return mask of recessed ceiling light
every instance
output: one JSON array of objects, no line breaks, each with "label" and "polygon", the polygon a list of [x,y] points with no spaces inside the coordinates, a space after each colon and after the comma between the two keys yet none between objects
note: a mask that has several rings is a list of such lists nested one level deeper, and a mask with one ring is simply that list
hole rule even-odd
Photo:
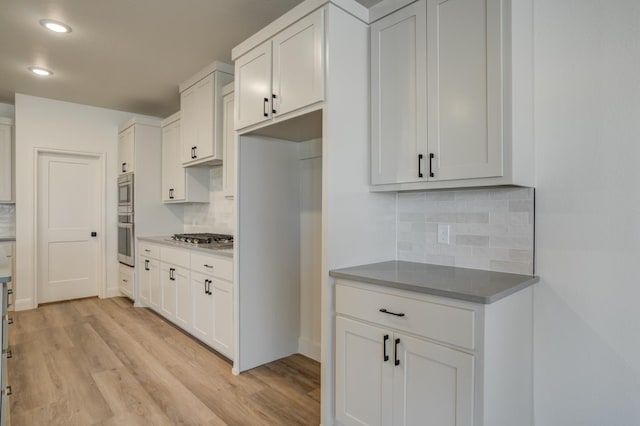
[{"label": "recessed ceiling light", "polygon": [[40,24],[46,28],[54,32],[61,33],[68,33],[72,31],[71,27],[61,22],[49,19],[42,19],[41,21],[40,19]]},{"label": "recessed ceiling light", "polygon": [[38,67],[29,67],[28,69],[35,74],[41,76],[49,76],[53,74],[53,72],[44,68]]}]

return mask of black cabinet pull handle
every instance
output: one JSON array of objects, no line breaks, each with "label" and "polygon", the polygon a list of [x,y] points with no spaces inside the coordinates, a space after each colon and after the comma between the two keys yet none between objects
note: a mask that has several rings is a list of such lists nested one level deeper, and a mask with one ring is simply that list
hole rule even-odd
[{"label": "black cabinet pull handle", "polygon": [[122,171],[123,173],[126,172],[126,163],[122,163]]},{"label": "black cabinet pull handle", "polygon": [[387,341],[389,340],[389,336],[390,335],[386,334],[383,339],[383,358],[384,362],[387,362],[389,360],[389,356],[387,354]]},{"label": "black cabinet pull handle", "polygon": [[169,276],[170,280],[175,281],[175,279],[174,274],[175,270],[174,268],[170,268],[169,271]]},{"label": "black cabinet pull handle", "polygon": [[169,199],[174,199],[174,189],[172,188],[170,189],[169,190]]},{"label": "black cabinet pull handle", "polygon": [[12,388],[9,384],[8,386],[7,384],[5,393],[7,396],[11,396],[12,394]]},{"label": "black cabinet pull handle", "polygon": [[7,355],[7,359],[9,359],[13,357],[12,351],[11,349],[7,349],[6,353]]},{"label": "black cabinet pull handle", "polygon": [[384,309],[379,309],[379,312],[400,317],[404,317],[406,315],[403,313],[396,313],[389,311],[388,310],[383,308]]},{"label": "black cabinet pull handle", "polygon": [[276,95],[274,94],[272,94],[272,113],[274,114],[278,113],[277,112],[275,108],[275,103]]},{"label": "black cabinet pull handle", "polygon": [[268,98],[265,97],[263,103],[263,111],[264,117],[268,117],[267,106],[269,101]]},{"label": "black cabinet pull handle", "polygon": [[7,324],[10,325],[14,323],[14,321],[12,317],[9,317],[7,320]]},{"label": "black cabinet pull handle", "polygon": [[434,155],[435,154],[431,153],[429,155],[429,175],[430,177],[434,177],[432,161],[434,159]]},{"label": "black cabinet pull handle", "polygon": [[150,262],[149,260],[145,260],[145,270],[147,271],[151,270],[149,268],[149,262]]},{"label": "black cabinet pull handle", "polygon": [[205,268],[212,269],[213,269],[213,266],[212,265],[205,264],[203,265]]},{"label": "black cabinet pull handle", "polygon": [[394,352],[394,365],[396,366],[400,365],[400,362],[398,358],[398,346],[400,342],[400,339],[398,338],[395,339]]},{"label": "black cabinet pull handle", "polygon": [[197,146],[195,146],[194,149],[194,159],[197,158]]},{"label": "black cabinet pull handle", "polygon": [[421,178],[423,177],[423,174],[421,169],[421,165],[423,157],[422,153],[421,155],[420,153],[418,156],[418,177]]}]

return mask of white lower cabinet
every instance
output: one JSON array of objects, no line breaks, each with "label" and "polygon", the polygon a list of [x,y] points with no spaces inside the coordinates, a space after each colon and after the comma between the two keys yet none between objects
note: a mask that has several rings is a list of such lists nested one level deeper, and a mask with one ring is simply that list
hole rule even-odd
[{"label": "white lower cabinet", "polygon": [[121,264],[119,266],[119,290],[128,297],[132,299],[134,298],[134,268]]},{"label": "white lower cabinet", "polygon": [[532,425],[532,290],[528,288],[492,304],[486,305],[424,295],[345,280],[336,280],[335,398],[336,422],[340,425],[372,425],[495,426]]},{"label": "white lower cabinet", "polygon": [[336,349],[337,353],[336,411],[338,420],[345,425],[413,425],[431,424],[441,426],[473,426],[473,369],[474,357],[468,354],[358,321],[338,316],[336,323],[337,335]]},{"label": "white lower cabinet", "polygon": [[202,341],[208,343],[212,343],[213,323],[213,298],[209,294],[208,288],[210,285],[210,277],[192,271],[190,283],[192,299],[193,315],[193,334]]},{"label": "white lower cabinet", "polygon": [[182,249],[141,241],[139,261],[141,268],[138,279],[139,289],[138,299],[141,305],[149,307],[215,350],[232,359],[234,355],[234,311],[233,260],[227,257]]}]

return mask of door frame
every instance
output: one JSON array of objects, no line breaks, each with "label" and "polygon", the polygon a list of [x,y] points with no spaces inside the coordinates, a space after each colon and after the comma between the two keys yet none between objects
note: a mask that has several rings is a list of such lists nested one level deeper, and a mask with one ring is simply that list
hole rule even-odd
[{"label": "door frame", "polygon": [[98,160],[99,192],[99,212],[100,216],[99,221],[98,231],[101,236],[98,248],[98,270],[96,275],[98,280],[98,298],[105,298],[107,291],[106,267],[107,263],[106,254],[106,236],[105,232],[106,228],[106,180],[105,153],[46,148],[34,147],[34,187],[33,202],[34,206],[33,225],[34,233],[33,242],[33,246],[34,306],[36,309],[39,304],[39,248],[39,238],[40,234],[39,217],[39,197],[40,193],[39,180],[40,175],[39,164],[41,155],[52,154],[65,155],[85,157]]}]

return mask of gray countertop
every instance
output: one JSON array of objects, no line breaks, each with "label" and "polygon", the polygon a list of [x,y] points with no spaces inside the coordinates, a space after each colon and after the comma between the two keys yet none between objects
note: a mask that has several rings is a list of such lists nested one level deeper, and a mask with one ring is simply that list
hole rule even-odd
[{"label": "gray countertop", "polygon": [[15,242],[16,240],[16,238],[14,237],[0,237],[0,242]]},{"label": "gray countertop", "polygon": [[538,281],[540,277],[534,276],[505,273],[402,261],[388,261],[379,263],[358,266],[330,271],[330,276],[389,287],[484,304],[490,304],[531,285]]},{"label": "gray countertop", "polygon": [[12,266],[10,261],[7,258],[3,249],[0,246],[0,283],[11,282],[11,270]]},{"label": "gray countertop", "polygon": [[223,248],[223,249],[206,245],[195,246],[191,244],[179,242],[172,240],[170,236],[155,236],[151,237],[138,237],[138,241],[142,241],[166,245],[178,248],[186,249],[203,253],[219,255],[233,258],[233,248]]}]

